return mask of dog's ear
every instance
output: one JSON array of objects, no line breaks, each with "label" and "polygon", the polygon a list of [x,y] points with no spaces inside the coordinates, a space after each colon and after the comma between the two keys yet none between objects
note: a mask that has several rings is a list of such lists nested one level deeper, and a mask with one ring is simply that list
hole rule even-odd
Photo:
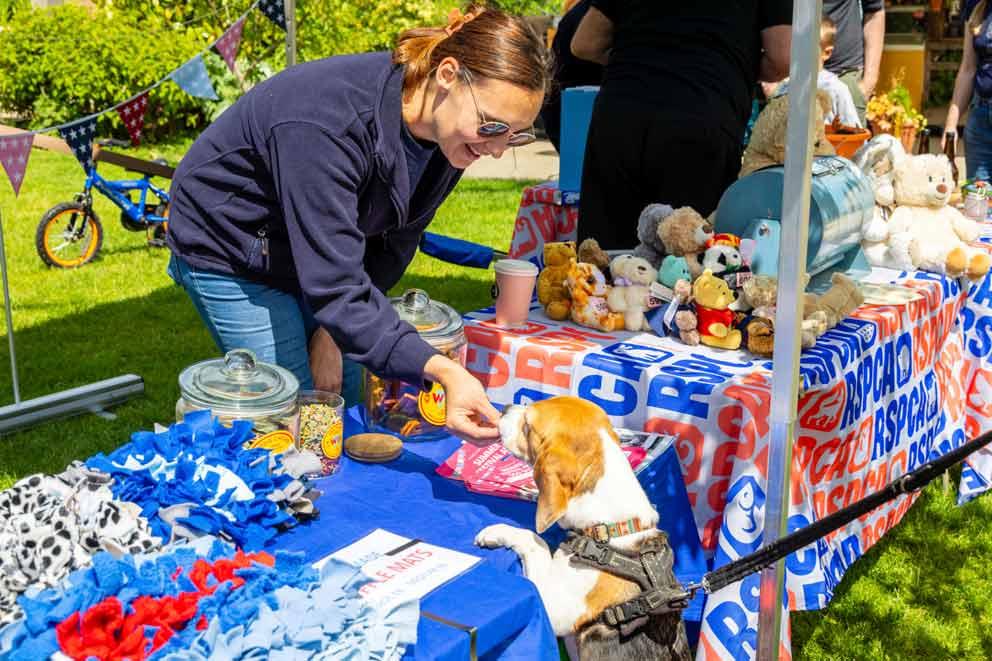
[{"label": "dog's ear", "polygon": [[539,457],[534,467],[534,476],[539,492],[536,517],[536,531],[542,533],[559,520],[564,514],[572,496],[575,479],[573,465],[574,457],[559,448],[550,448]]}]

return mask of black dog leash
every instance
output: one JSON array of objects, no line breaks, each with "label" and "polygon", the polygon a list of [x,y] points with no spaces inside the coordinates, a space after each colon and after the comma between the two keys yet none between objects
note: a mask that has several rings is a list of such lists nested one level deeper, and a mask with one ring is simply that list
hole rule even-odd
[{"label": "black dog leash", "polygon": [[686,586],[668,585],[659,580],[663,563],[671,568],[671,558],[653,548],[639,554],[627,554],[588,537],[574,534],[564,544],[574,554],[573,561],[623,577],[639,584],[643,591],[640,595],[611,609],[604,614],[603,620],[610,625],[617,626],[646,615],[668,613],[684,610],[699,590],[711,594],[769,566],[899,496],[920,490],[951,467],[992,442],[992,432],[987,432],[956,449],[891,482],[881,490],[790,534],[759,550],[705,574],[700,581]]}]

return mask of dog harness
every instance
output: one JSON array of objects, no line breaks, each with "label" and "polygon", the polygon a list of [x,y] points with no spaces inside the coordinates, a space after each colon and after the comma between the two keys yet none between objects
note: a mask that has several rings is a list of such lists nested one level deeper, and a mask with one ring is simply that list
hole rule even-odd
[{"label": "dog harness", "polygon": [[619,604],[607,607],[596,620],[611,627],[624,627],[637,620],[653,615],[679,612],[687,608],[693,595],[677,582],[672,571],[673,563],[673,554],[666,534],[658,529],[656,536],[646,541],[635,555],[612,548],[606,543],[609,538],[623,536],[619,534],[608,535],[604,541],[601,534],[595,538],[584,530],[582,534],[571,532],[561,547],[573,554],[570,561],[608,573],[637,584],[642,591],[639,595]]}]

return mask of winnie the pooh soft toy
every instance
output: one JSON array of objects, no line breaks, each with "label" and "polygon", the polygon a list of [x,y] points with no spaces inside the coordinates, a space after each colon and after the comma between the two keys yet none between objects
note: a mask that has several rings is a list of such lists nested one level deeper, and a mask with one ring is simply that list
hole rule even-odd
[{"label": "winnie the pooh soft toy", "polygon": [[560,321],[568,319],[571,305],[567,291],[564,285],[570,266],[570,262],[576,258],[575,242],[551,242],[544,245],[544,254],[545,266],[539,275],[536,287],[539,302],[544,307],[546,315],[551,319]]},{"label": "winnie the pooh soft toy", "polygon": [[922,270],[955,277],[966,276],[973,281],[982,278],[989,271],[990,257],[986,252],[967,245],[978,239],[981,231],[979,224],[948,205],[955,184],[949,162],[945,156],[926,154],[904,157],[897,162],[893,182],[896,207],[886,225],[885,252],[872,255],[876,266],[886,266],[903,270]]},{"label": "winnie the pooh soft toy", "polygon": [[595,265],[577,262],[573,259],[570,264],[565,282],[571,301],[570,317],[572,321],[580,325],[604,331],[624,330],[625,325],[623,314],[610,311],[607,301],[610,289],[603,274]]},{"label": "winnie the pooh soft toy", "polygon": [[734,328],[735,316],[734,311],[729,308],[736,298],[729,286],[724,280],[713,275],[711,271],[705,270],[692,284],[692,294],[695,301],[695,310],[698,321],[698,330],[701,343],[712,347],[728,349],[738,349],[741,345],[742,333]]},{"label": "winnie the pooh soft toy", "polygon": [[614,258],[610,264],[610,271],[613,277],[613,284],[607,298],[610,311],[623,313],[626,331],[652,330],[645,317],[645,312],[649,307],[650,285],[656,281],[657,272],[647,260],[625,253]]},{"label": "winnie the pooh soft toy", "polygon": [[[757,170],[783,164],[785,160],[786,131],[788,116],[788,94],[772,98],[758,116],[752,131],[750,141],[743,155],[742,167],[739,174],[740,179]],[[823,118],[831,107],[831,100],[827,93],[821,90],[817,94],[814,112],[814,123],[816,127],[814,154],[819,156],[834,155],[836,151],[826,137]]]}]

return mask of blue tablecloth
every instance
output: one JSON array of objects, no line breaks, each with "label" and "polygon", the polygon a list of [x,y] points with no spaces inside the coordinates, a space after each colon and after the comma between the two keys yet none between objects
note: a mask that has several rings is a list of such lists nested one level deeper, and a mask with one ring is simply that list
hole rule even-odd
[{"label": "blue tablecloth", "polygon": [[[479,659],[517,659],[530,661],[557,658],[557,644],[535,586],[523,577],[519,558],[508,549],[486,550],[475,547],[472,541],[479,530],[497,522],[533,529],[535,517],[534,503],[480,495],[467,491],[461,483],[438,476],[434,469],[459,447],[459,440],[450,437],[440,441],[407,444],[401,458],[383,465],[366,465],[343,458],[338,474],[316,481],[323,494],[317,502],[321,514],[318,520],[293,529],[277,538],[278,548],[304,552],[312,562],[350,544],[378,528],[480,557],[484,560],[463,575],[432,592],[421,602],[421,610],[477,629],[477,650]],[[689,504],[675,447],[669,449],[639,476],[661,516],[661,527],[668,532],[675,555],[675,572],[682,582],[698,580],[707,569]],[[407,651],[405,658],[462,661],[469,658],[469,634],[454,627],[421,617],[417,645]],[[691,639],[697,637],[703,602],[700,594],[685,614]],[[355,408],[346,416],[345,437],[363,430]],[[553,548],[565,535],[556,525],[544,536]]]}]

